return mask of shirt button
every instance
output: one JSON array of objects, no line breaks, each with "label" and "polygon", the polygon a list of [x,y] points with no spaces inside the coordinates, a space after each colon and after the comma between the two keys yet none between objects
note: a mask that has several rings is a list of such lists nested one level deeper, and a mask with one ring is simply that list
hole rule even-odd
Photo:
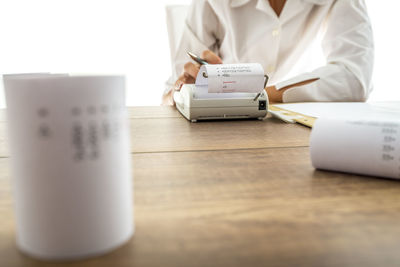
[{"label": "shirt button", "polygon": [[280,30],[278,29],[274,29],[272,32],[272,36],[276,37],[277,36],[280,34]]}]

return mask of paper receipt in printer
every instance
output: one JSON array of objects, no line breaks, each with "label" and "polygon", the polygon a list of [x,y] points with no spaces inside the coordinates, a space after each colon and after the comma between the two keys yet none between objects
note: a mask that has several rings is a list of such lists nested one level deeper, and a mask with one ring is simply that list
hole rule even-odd
[{"label": "paper receipt in printer", "polygon": [[248,63],[246,64],[216,64],[202,65],[196,79],[196,86],[198,87],[207,88],[208,93],[259,93],[264,87],[265,80],[263,67],[258,63]]}]

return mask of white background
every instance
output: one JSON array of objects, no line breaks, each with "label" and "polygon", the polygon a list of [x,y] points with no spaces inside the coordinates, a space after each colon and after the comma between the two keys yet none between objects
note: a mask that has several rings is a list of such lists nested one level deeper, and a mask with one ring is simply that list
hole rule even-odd
[{"label": "white background", "polygon": [[[114,0],[0,0],[0,73],[50,72],[73,73],[110,73],[125,74],[127,78],[127,105],[159,105],[166,81],[171,73],[170,58],[165,13],[165,4],[189,4],[191,0],[156,0],[150,1]],[[376,49],[374,80],[375,89],[369,101],[400,100],[399,72],[400,50],[400,40],[397,27],[400,23],[398,12],[400,8],[400,1],[386,0],[366,0],[373,25]],[[5,106],[4,97],[1,89],[0,98],[0,108]]]}]

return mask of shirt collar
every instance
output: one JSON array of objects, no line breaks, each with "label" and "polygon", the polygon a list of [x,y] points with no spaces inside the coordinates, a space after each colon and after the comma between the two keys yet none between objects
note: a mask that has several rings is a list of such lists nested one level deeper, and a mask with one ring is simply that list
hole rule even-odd
[{"label": "shirt collar", "polygon": [[234,8],[242,6],[246,4],[252,0],[231,0],[230,6]]},{"label": "shirt collar", "polygon": [[[302,12],[307,4],[323,5],[333,0],[287,0],[287,1],[281,15],[280,19],[281,23],[283,23],[289,20]],[[268,2],[268,0],[231,0],[230,4],[232,8],[237,8],[243,6],[248,3],[252,1],[257,1],[256,5],[256,9],[257,9],[271,16],[276,17],[275,13]]]},{"label": "shirt collar", "polygon": [[[231,0],[230,6],[234,8],[242,6],[253,0]],[[330,1],[328,0],[301,0],[304,2],[310,3],[312,4],[321,5],[325,4]],[[258,0],[257,4],[257,8],[261,7],[264,5],[268,5],[267,0]],[[295,0],[298,1],[300,0]],[[288,1],[290,0],[286,0]]]},{"label": "shirt collar", "polygon": [[233,8],[238,8],[245,5],[251,1],[257,1],[256,6],[257,9],[266,13],[269,13],[274,10],[272,10],[268,2],[268,0],[231,0],[230,5]]},{"label": "shirt collar", "polygon": [[304,2],[317,5],[322,5],[326,4],[332,0],[303,0],[303,2]]}]

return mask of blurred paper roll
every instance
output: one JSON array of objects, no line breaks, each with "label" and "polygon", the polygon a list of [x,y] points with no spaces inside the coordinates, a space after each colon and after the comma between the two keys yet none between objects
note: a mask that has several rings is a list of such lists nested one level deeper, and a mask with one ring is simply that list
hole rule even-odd
[{"label": "blurred paper roll", "polygon": [[125,105],[125,80],[123,76],[74,76],[40,74],[42,75],[20,75],[4,77],[9,129],[13,186],[17,232],[17,245],[24,253],[40,259],[63,260],[84,258],[105,253],[127,242],[132,236],[134,229],[133,221],[130,144]]},{"label": "blurred paper roll", "polygon": [[400,179],[400,120],[368,120],[364,119],[352,120],[335,119],[321,118],[316,121],[311,134],[310,143],[310,148],[311,160],[314,167],[320,169],[352,173],[373,176]]}]

